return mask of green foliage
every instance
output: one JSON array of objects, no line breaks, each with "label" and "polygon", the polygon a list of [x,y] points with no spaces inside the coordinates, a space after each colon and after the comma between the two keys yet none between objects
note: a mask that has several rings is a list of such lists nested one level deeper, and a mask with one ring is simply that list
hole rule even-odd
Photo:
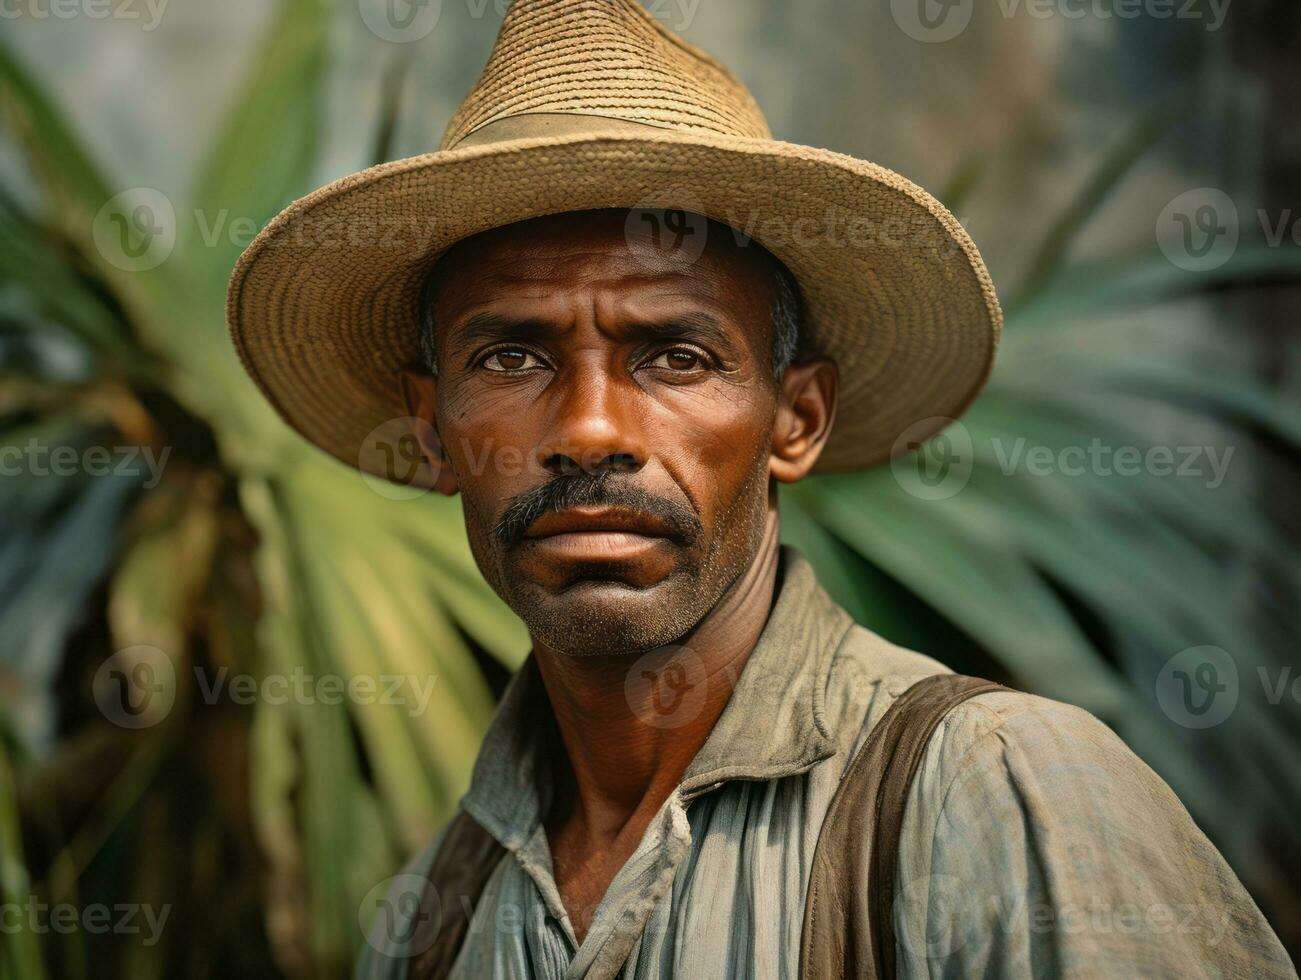
[{"label": "green foliage", "polygon": [[[257,835],[265,865],[248,869],[242,890],[265,876],[267,898],[227,892],[234,902],[254,905],[257,917],[286,923],[277,952],[285,970],[313,975],[342,974],[356,953],[360,898],[435,830],[460,795],[493,702],[470,645],[513,666],[528,649],[524,630],[477,575],[455,502],[430,498],[396,503],[374,492],[364,479],[305,447],[267,408],[239,367],[224,328],[224,287],[237,252],[182,233],[169,260],[144,273],[123,272],[97,252],[91,224],[112,192],[57,111],[12,57],[0,50],[0,70],[9,84],[5,121],[47,194],[48,210],[35,217],[8,203],[0,213],[0,283],[21,295],[22,318],[5,336],[4,444],[83,442],[147,443],[158,451],[196,430],[203,436],[177,451],[157,488],[141,491],[129,481],[80,476],[6,478],[0,485],[5,514],[0,576],[16,580],[0,605],[0,621],[10,629],[4,667],[20,687],[4,711],[18,744],[47,749],[54,722],[51,700],[64,650],[74,650],[97,587],[108,634],[92,657],[141,643],[165,650],[177,679],[177,702],[164,722],[133,737],[126,755],[153,796],[168,792],[167,768],[178,764],[208,766],[218,795],[249,796],[249,828],[236,819],[213,833]],[[317,154],[314,107],[323,85],[325,9],[317,0],[285,3],[192,195],[177,212],[269,217],[302,192]],[[247,780],[189,752],[215,713],[195,700],[196,668],[208,682],[222,669],[266,675],[413,675],[434,681],[428,709],[418,716],[383,704],[259,704],[236,720],[247,741]],[[122,896],[140,894],[146,883],[128,868],[151,844],[139,798],[123,807],[91,809],[83,824],[101,828],[75,849],[75,864],[91,883],[114,878]],[[37,372],[15,377],[18,351],[55,323],[95,365],[73,386]],[[203,855],[178,855],[166,895],[184,895]],[[186,960],[177,935],[152,952],[158,973]],[[105,727],[81,691],[82,730]],[[238,963],[240,936],[230,932],[219,955]],[[14,955],[31,961],[35,938],[22,932]]]},{"label": "green foliage", "polygon": [[[455,500],[386,500],[355,473],[305,446],[267,409],[239,368],[225,332],[223,291],[236,251],[182,232],[174,255],[151,272],[125,273],[97,253],[91,225],[114,188],[35,81],[0,47],[6,128],[45,195],[39,215],[0,200],[1,443],[177,445],[157,488],[125,478],[27,476],[0,480],[0,619],[6,699],[0,707],[0,894],[171,896],[208,938],[195,950],[174,930],[155,949],[68,946],[21,931],[0,949],[0,976],[41,977],[43,959],[64,977],[116,971],[148,976],[264,969],[268,957],[294,976],[342,976],[357,949],[360,899],[430,835],[461,794],[493,700],[476,652],[513,668],[528,649],[524,630],[477,574]],[[892,468],[811,480],[782,492],[785,533],[813,559],[826,586],[864,623],[966,670],[984,670],[1099,713],[1169,780],[1250,883],[1261,879],[1264,834],[1291,827],[1301,794],[1295,766],[1296,720],[1245,682],[1238,712],[1217,729],[1189,733],[1164,717],[1152,694],[1160,666],[1181,649],[1211,643],[1231,651],[1243,678],[1278,666],[1277,651],[1295,649],[1296,568],[1281,564],[1256,477],[1241,465],[1218,487],[1146,473],[1128,478],[1005,471],[1009,446],[1169,446],[1173,438],[1239,449],[1239,461],[1265,456],[1260,440],[1294,466],[1301,417],[1254,380],[1239,337],[1196,327],[1211,287],[1301,274],[1297,252],[1246,245],[1216,273],[1195,277],[1152,255],[1066,267],[1073,238],[1169,119],[1165,108],[1122,143],[1052,229],[1016,298],[994,382],[962,424],[972,446],[972,472],[961,492],[940,500],[914,496]],[[286,0],[181,212],[268,217],[308,188],[326,60],[326,11],[321,0]],[[194,674],[436,675],[430,708],[418,716],[382,704],[256,704],[246,710],[199,704]],[[162,723],[133,733],[114,732],[91,700],[93,673],[112,652],[139,643],[163,649],[176,676],[175,705]],[[15,792],[43,827],[28,853],[49,853],[31,882],[19,842]],[[953,197],[979,193],[981,166],[970,160],[949,185]],[[391,113],[375,137],[381,153],[392,133]]]}]

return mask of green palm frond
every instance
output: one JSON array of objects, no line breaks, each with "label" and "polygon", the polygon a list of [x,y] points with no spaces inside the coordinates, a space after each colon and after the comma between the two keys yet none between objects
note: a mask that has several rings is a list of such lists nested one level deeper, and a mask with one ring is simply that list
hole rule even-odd
[{"label": "green palm frond", "polygon": [[[166,651],[178,679],[177,703],[165,723],[169,729],[202,712],[194,670],[210,684],[221,667],[249,669],[258,676],[370,677],[382,687],[404,678],[400,706],[368,701],[272,704],[259,699],[250,721],[250,812],[277,888],[305,895],[308,910],[299,935],[280,938],[327,972],[343,972],[361,938],[356,916],[362,896],[444,820],[467,783],[470,762],[494,704],[470,644],[512,665],[528,650],[524,629],[476,573],[455,502],[430,497],[397,503],[375,492],[367,480],[302,444],[265,405],[239,367],[224,330],[224,286],[239,249],[227,236],[202,234],[221,222],[251,217],[259,226],[307,187],[317,156],[315,120],[323,79],[327,9],[319,0],[286,2],[195,185],[192,200],[176,207],[178,230],[173,256],[153,270],[126,272],[96,252],[94,217],[113,193],[38,88],[0,48],[0,70],[16,82],[7,107],[34,171],[52,200],[72,202],[51,215],[50,233],[12,209],[0,212],[0,281],[20,290],[39,317],[65,325],[102,363],[134,383],[171,392],[173,411],[210,430],[218,453],[184,464],[188,481],[205,471],[236,489],[211,502],[204,519],[215,528],[233,508],[256,536],[247,544],[258,587],[257,608],[223,605],[227,618],[213,625],[202,611],[220,585],[210,550],[177,549],[193,518],[178,510],[143,537],[123,516],[137,487],[92,479],[63,519],[71,547],[82,549],[86,587],[66,589],[66,564],[49,539],[26,543],[16,527],[5,536],[11,575],[29,573],[39,546],[49,576],[64,576],[65,593],[56,599],[41,576],[29,578],[27,594],[0,605],[0,619],[26,638],[20,666],[43,697],[52,689],[59,658],[76,623],[50,615],[60,609],[79,614],[116,553],[85,552],[88,543],[129,531],[110,597],[113,647],[148,643]],[[59,486],[45,479],[5,482],[0,493],[49,494]],[[138,493],[135,509],[147,508],[181,476],[174,463],[154,497]],[[255,651],[231,649],[231,632],[257,645]],[[26,428],[8,428],[9,443],[31,437]],[[187,569],[172,567],[178,553],[186,555]],[[197,572],[183,590],[177,575]]]},{"label": "green palm frond", "polygon": [[[998,365],[990,386],[962,421],[936,438],[947,441],[957,429],[969,447],[970,474],[952,496],[925,500],[889,467],[856,476],[815,479],[788,492],[818,529],[811,535],[807,521],[787,536],[825,551],[825,534],[902,584],[941,620],[960,624],[1020,687],[1086,707],[1110,723],[1166,778],[1240,868],[1259,861],[1251,852],[1268,829],[1285,826],[1301,800],[1301,781],[1288,761],[1297,748],[1295,720],[1270,703],[1257,679],[1283,668],[1276,652],[1296,647],[1297,577],[1278,566],[1279,533],[1263,514],[1258,476],[1250,468],[1267,451],[1259,435],[1288,448],[1294,463],[1301,444],[1301,413],[1256,379],[1250,341],[1217,327],[1199,330],[1209,290],[1271,278],[1301,278],[1301,251],[1246,242],[1222,268],[1196,276],[1156,255],[1062,270],[1069,230],[1079,229],[1158,129],[1146,121],[1055,223],[1007,323]],[[1223,647],[1236,661],[1243,699],[1227,723],[1191,734],[1163,715],[1154,695],[1160,668],[1182,650],[1205,645]],[[1159,454],[1160,467],[1120,476],[1105,459],[1094,468],[1054,462],[1080,459],[1093,446]],[[1025,463],[1032,450],[1053,461],[1043,473]],[[924,465],[926,449],[895,466]],[[945,658],[941,634],[926,648]],[[878,627],[892,635],[888,617]]]},{"label": "green palm frond", "polygon": [[[157,488],[132,478],[9,476],[0,481],[0,733],[0,890],[6,900],[32,887],[183,896],[224,910],[203,954],[237,972],[269,945],[283,971],[308,977],[344,975],[360,941],[359,901],[432,833],[462,793],[493,700],[482,657],[512,669],[528,650],[525,630],[477,573],[456,502],[431,495],[398,502],[302,442],[268,408],[238,365],[224,328],[224,287],[240,243],[204,231],[245,218],[259,226],[315,182],[331,10],[324,0],[283,0],[185,201],[176,201],[175,253],[152,269],[128,272],[97,248],[96,217],[126,186],[102,170],[32,75],[0,44],[0,115],[43,195],[36,205],[0,193],[0,446],[145,445],[176,448]],[[1053,223],[1013,301],[994,382],[963,421],[971,472],[958,492],[938,500],[915,495],[893,467],[782,488],[783,533],[811,557],[825,586],[863,623],[962,669],[994,672],[1029,690],[1083,705],[1109,722],[1172,784],[1250,883],[1265,832],[1290,826],[1301,792],[1290,758],[1298,724],[1246,681],[1296,645],[1297,574],[1278,560],[1277,531],[1263,515],[1256,463],[1268,457],[1295,468],[1301,413],[1256,379],[1250,341],[1223,329],[1207,298],[1226,286],[1301,277],[1299,251],[1246,242],[1219,270],[1193,275],[1155,254],[1075,262],[1071,248],[1100,205],[1181,109],[1164,104],[1138,122]],[[1153,692],[1160,667],[1181,649],[1208,644],[1229,650],[1243,679],[1241,705],[1223,726],[1191,733],[1164,716]],[[1053,458],[1095,440],[1142,451],[1184,443],[1235,452],[1223,483],[1156,475],[1038,474],[1009,456],[1039,446]],[[175,705],[158,727],[131,734],[113,729],[92,698],[94,672],[117,650],[141,643],[163,650],[176,675]],[[58,739],[121,742],[103,799],[41,816],[58,833],[36,874],[28,875],[9,801],[81,772]],[[204,690],[221,674],[404,679],[402,702],[211,703]],[[156,950],[108,950],[131,975],[176,975],[195,953],[170,934]],[[26,933],[0,949],[3,966],[35,977],[52,950]],[[385,156],[396,123],[405,61],[392,61],[374,153]],[[978,193],[983,162],[968,158],[947,187],[951,205]],[[103,950],[60,952],[84,974]],[[171,845],[164,861],[149,845],[161,826]]]}]

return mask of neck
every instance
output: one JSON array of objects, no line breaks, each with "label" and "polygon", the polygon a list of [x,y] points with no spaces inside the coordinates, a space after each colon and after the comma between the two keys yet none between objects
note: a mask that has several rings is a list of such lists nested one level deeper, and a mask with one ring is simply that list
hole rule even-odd
[{"label": "neck", "polygon": [[[631,823],[654,813],[672,791],[714,727],[765,624],[772,603],[778,563],[779,544],[777,514],[770,507],[757,556],[701,622],[676,646],[644,656],[622,655],[572,658],[535,644],[535,656],[570,764],[558,782],[555,807],[547,822],[578,819],[593,838],[614,838]],[[629,677],[635,664],[637,677]]]}]

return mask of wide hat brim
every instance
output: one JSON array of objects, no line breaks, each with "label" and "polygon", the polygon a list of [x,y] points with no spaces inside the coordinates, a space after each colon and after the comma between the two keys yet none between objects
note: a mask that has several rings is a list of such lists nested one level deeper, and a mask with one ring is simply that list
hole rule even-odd
[{"label": "wide hat brim", "polygon": [[826,472],[865,468],[907,450],[960,415],[988,379],[1003,320],[994,287],[976,248],[957,220],[933,196],[895,172],[842,154],[777,141],[647,129],[643,132],[546,136],[470,145],[388,163],[345,177],[293,203],[267,226],[239,259],[228,290],[228,320],[235,347],[248,372],[285,421],[316,445],[349,465],[388,479],[428,486],[432,476],[425,466],[393,468],[394,429],[408,425],[397,372],[418,364],[417,305],[421,282],[438,257],[456,241],[495,227],[554,213],[600,209],[680,208],[706,215],[752,236],[787,265],[799,283],[804,300],[803,338],[810,348],[839,365],[839,392],[836,422],[817,469]]}]

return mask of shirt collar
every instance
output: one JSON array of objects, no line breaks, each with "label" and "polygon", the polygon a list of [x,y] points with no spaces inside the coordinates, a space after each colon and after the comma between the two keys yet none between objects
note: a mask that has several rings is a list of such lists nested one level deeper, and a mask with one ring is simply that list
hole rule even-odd
[{"label": "shirt collar", "polygon": [[[680,789],[684,800],[732,779],[768,780],[802,772],[836,752],[836,738],[827,730],[824,701],[831,658],[853,621],[818,585],[811,566],[793,547],[782,546],[780,583],[768,620],[712,732],[684,774]],[[509,850],[523,845],[540,820],[549,783],[546,757],[550,746],[559,744],[544,736],[554,725],[536,662],[531,656],[509,685],[482,744],[469,791],[461,805]]]}]

